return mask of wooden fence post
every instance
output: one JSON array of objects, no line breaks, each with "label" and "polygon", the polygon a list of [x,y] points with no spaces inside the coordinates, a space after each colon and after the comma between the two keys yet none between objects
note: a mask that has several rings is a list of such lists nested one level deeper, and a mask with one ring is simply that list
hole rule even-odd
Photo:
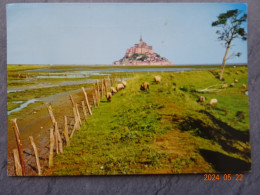
[{"label": "wooden fence post", "polygon": [[98,97],[98,93],[96,89],[94,89],[95,93],[96,101],[96,106],[100,105],[99,104]]},{"label": "wooden fence post", "polygon": [[64,117],[64,131],[63,131],[66,142],[66,145],[69,146],[70,146],[70,141],[68,131],[67,121],[67,117],[65,115]]},{"label": "wooden fence post", "polygon": [[95,94],[95,89],[92,96],[93,96],[93,102],[95,109],[96,107],[96,98],[94,94]]},{"label": "wooden fence post", "polygon": [[82,125],[82,124],[79,111],[78,108],[78,104],[76,102],[75,106],[77,115],[78,116],[79,124]]},{"label": "wooden fence post", "polygon": [[69,96],[73,107],[75,107],[75,103],[73,98],[71,94],[70,96]]},{"label": "wooden fence post", "polygon": [[56,154],[60,154],[59,149],[58,136],[57,131],[56,133],[55,123],[54,125],[54,134],[55,146]]},{"label": "wooden fence post", "polygon": [[55,122],[54,129],[55,127],[55,132],[57,140],[56,142],[58,145],[58,147],[56,145],[56,149],[57,147],[59,152],[59,153],[63,153],[63,146],[62,141],[58,127],[57,122]]},{"label": "wooden fence post", "polygon": [[72,107],[73,111],[74,118],[75,122],[78,121],[78,115],[76,109],[76,107]]},{"label": "wooden fence post", "polygon": [[16,141],[19,155],[19,158],[22,170],[22,175],[25,176],[25,166],[24,159],[23,150],[20,138],[20,134],[19,129],[15,118],[14,120],[13,118],[12,123],[13,129],[16,137]]},{"label": "wooden fence post", "polygon": [[72,132],[70,136],[70,138],[72,138],[75,132],[75,131],[79,129],[79,123],[80,122],[76,121],[73,128]]},{"label": "wooden fence post", "polygon": [[103,99],[104,93],[104,91],[103,80],[101,80],[101,99]]},{"label": "wooden fence post", "polygon": [[90,115],[92,115],[92,113],[88,100],[87,94],[84,88],[85,87],[82,87],[83,95],[84,93],[85,101],[86,101],[88,110]]},{"label": "wooden fence post", "polygon": [[54,135],[53,128],[51,128],[50,131],[50,147],[49,162],[49,167],[50,169],[53,165],[53,157],[54,143]]},{"label": "wooden fence post", "polygon": [[80,102],[82,103],[83,112],[85,119],[86,121],[87,119],[87,115],[85,107],[84,101]]},{"label": "wooden fence post", "polygon": [[107,90],[106,79],[103,79],[104,84],[105,88],[105,93],[106,95],[108,91]]},{"label": "wooden fence post", "polygon": [[97,85],[97,90],[98,100],[98,104],[99,106],[100,98],[100,92],[99,81],[98,80],[96,81]]},{"label": "wooden fence post", "polygon": [[39,156],[37,148],[35,144],[32,136],[29,136],[30,141],[34,151],[36,162],[37,167],[38,171],[38,175],[41,176],[42,174],[42,172],[39,160]]},{"label": "wooden fence post", "polygon": [[46,108],[48,108],[48,111],[52,121],[53,125],[54,125],[56,121],[53,113],[51,105],[50,105]]},{"label": "wooden fence post", "polygon": [[22,172],[22,168],[20,163],[19,154],[17,149],[13,149],[13,153],[14,159],[15,170],[16,176],[23,176]]}]

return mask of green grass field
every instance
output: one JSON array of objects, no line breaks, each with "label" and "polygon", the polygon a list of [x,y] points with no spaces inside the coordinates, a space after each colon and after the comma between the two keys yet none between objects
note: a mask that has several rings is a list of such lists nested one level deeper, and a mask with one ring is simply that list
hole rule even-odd
[{"label": "green grass field", "polygon": [[[127,82],[127,87],[114,95],[111,102],[107,103],[105,98],[101,101],[99,106],[93,110],[93,114],[75,134],[71,141],[71,147],[65,147],[64,154],[56,156],[54,160],[54,168],[45,171],[45,175],[91,175],[124,174],[146,174],[193,173],[201,173],[227,170],[234,165],[238,165],[238,170],[248,170],[251,162],[249,138],[249,127],[248,96],[244,94],[247,89],[242,88],[242,84],[248,85],[247,78],[247,66],[236,67],[227,67],[224,76],[225,81],[220,81],[217,77],[217,71],[210,71],[206,70],[200,71],[176,72],[149,72],[136,73]],[[150,90],[146,92],[140,90],[140,84],[145,81],[150,82]],[[229,84],[238,78],[238,83],[233,87],[221,89],[221,85],[225,83]],[[160,75],[163,80],[158,84],[153,81],[154,75]],[[209,105],[210,98],[216,98],[219,102],[213,106]],[[223,164],[227,159],[226,165],[222,165],[214,160],[218,157],[223,158]],[[202,95],[206,97],[206,101],[202,103],[197,102],[198,97]],[[214,86],[204,93],[198,91]]]}]

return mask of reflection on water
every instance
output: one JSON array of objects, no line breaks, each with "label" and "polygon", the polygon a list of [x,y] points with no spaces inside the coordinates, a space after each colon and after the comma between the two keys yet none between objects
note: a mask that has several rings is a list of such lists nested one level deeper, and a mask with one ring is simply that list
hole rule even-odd
[{"label": "reflection on water", "polygon": [[72,81],[62,81],[58,83],[51,83],[43,82],[45,83],[40,83],[30,86],[23,86],[15,88],[13,88],[7,91],[7,93],[12,93],[24,91],[29,90],[38,89],[42,89],[52,87],[60,87],[64,86],[77,85],[90,83],[94,83],[99,79],[86,79],[88,80]]},{"label": "reflection on water", "polygon": [[[115,68],[113,69],[100,69],[97,71],[101,72],[172,72],[186,71],[199,70],[212,70],[216,68],[132,68],[134,69],[126,68],[127,69],[121,68]],[[81,73],[83,73],[86,71],[81,71]],[[96,71],[98,70],[94,70]]]},{"label": "reflection on water", "polygon": [[23,90],[13,89],[11,90],[7,90],[7,93],[16,93],[14,92],[25,91]]},{"label": "reflection on water", "polygon": [[100,76],[109,75],[111,74],[107,74],[96,72],[92,72],[86,71],[84,72],[86,73],[82,73],[85,71],[76,72],[77,71],[65,74],[55,73],[43,74],[35,77],[38,78],[87,78],[91,76]]},{"label": "reflection on water", "polygon": [[[119,72],[177,72],[184,71],[203,70],[212,70],[216,68],[116,68],[98,69],[94,69],[84,70],[77,68],[73,69],[60,69],[58,73],[51,72],[47,74],[42,73],[41,75],[37,76],[37,78],[86,78],[92,76],[98,76],[111,75],[108,73]],[[49,71],[55,71],[52,69],[37,69],[31,71],[40,71],[44,72]],[[62,74],[59,72],[63,71],[67,71],[69,70],[74,70],[71,72],[67,72]]]},{"label": "reflection on water", "polygon": [[22,110],[22,109],[27,107],[28,105],[37,101],[39,100],[34,99],[30,99],[32,100],[29,100],[22,104],[18,107],[10,111],[8,111],[8,115],[9,115],[14,112],[16,112]]}]

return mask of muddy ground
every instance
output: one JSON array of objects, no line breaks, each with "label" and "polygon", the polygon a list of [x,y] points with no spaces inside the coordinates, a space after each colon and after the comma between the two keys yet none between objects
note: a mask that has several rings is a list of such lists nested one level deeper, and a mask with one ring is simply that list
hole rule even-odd
[{"label": "muddy ground", "polygon": [[[52,128],[52,124],[51,119],[48,113],[47,106],[50,105],[52,106],[54,115],[58,123],[58,126],[61,133],[64,126],[64,116],[68,117],[69,131],[73,128],[74,123],[73,118],[72,105],[70,100],[69,95],[73,96],[75,102],[79,104],[79,109],[82,110],[81,103],[84,99],[83,93],[81,89],[77,90],[55,94],[48,97],[43,98],[39,99],[45,103],[44,105],[37,106],[32,109],[29,113],[25,112],[20,112],[21,114],[17,118],[17,122],[20,132],[21,140],[23,148],[26,168],[26,175],[31,175],[29,176],[37,175],[36,163],[34,153],[31,145],[29,140],[29,136],[33,136],[36,145],[38,149],[40,159],[40,163],[43,169],[47,167],[48,163],[49,147],[49,129]],[[17,148],[16,141],[14,133],[11,122],[12,117],[9,117],[8,126],[8,169],[7,171],[9,176],[14,176],[15,174],[12,149]],[[93,97],[91,89],[87,89],[88,97],[91,107],[93,104]],[[84,113],[81,110],[80,113]]]}]

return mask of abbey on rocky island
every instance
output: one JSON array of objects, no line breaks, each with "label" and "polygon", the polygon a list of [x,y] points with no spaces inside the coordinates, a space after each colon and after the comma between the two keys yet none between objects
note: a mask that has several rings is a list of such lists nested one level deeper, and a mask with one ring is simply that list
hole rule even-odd
[{"label": "abbey on rocky island", "polygon": [[173,65],[173,63],[168,61],[166,58],[162,57],[158,54],[154,52],[152,46],[148,46],[147,43],[142,40],[142,37],[140,37],[140,40],[138,44],[136,44],[132,47],[126,50],[125,56],[120,60],[113,63],[116,65],[161,65],[163,66],[168,65]]}]

